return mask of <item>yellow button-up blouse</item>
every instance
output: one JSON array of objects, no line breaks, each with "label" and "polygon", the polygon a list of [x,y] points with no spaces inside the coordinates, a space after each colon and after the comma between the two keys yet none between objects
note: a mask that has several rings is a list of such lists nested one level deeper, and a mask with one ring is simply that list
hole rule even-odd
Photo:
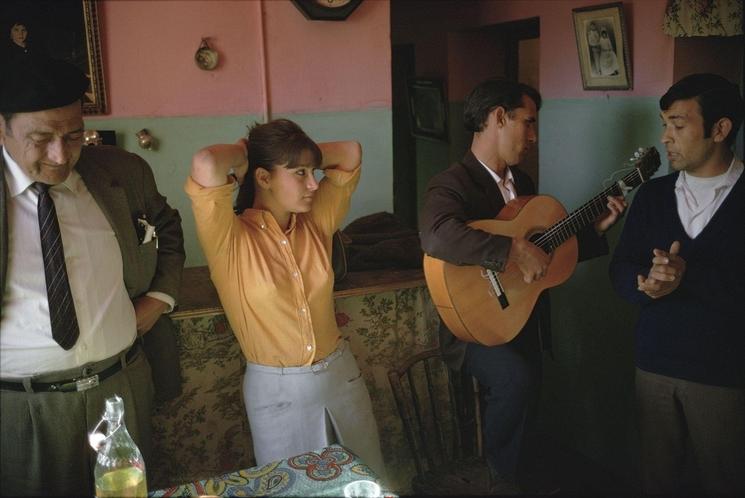
[{"label": "yellow button-up blouse", "polygon": [[202,187],[191,178],[187,179],[185,190],[191,199],[199,240],[207,260],[211,276],[228,319],[247,361],[268,366],[306,366],[325,357],[336,349],[341,336],[335,320],[331,260],[331,239],[347,213],[352,193],[358,184],[360,167],[351,172],[326,168],[309,213],[292,215],[287,231],[281,229],[269,211],[247,208],[239,217],[233,213],[233,183],[211,188]]}]

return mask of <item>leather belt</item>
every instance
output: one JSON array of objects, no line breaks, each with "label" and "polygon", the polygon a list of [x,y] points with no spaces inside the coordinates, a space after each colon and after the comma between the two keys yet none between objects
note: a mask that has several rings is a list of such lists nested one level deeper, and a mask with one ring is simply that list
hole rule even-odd
[{"label": "leather belt", "polygon": [[[35,382],[30,382],[30,386],[33,392],[76,392],[83,391],[97,386],[101,382],[115,374],[122,369],[122,362],[119,360],[110,366],[96,373],[92,373],[87,376],[83,376],[53,383]],[[26,390],[23,381],[0,381],[0,389],[25,392]],[[135,358],[139,350],[139,343],[137,340],[130,348],[125,355],[125,363],[128,364]]]}]

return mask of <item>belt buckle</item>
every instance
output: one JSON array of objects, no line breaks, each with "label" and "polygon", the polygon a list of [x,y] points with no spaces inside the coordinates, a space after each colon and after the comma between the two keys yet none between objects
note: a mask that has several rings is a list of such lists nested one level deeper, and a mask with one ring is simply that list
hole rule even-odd
[{"label": "belt buckle", "polygon": [[98,373],[89,377],[82,378],[75,381],[76,391],[81,392],[95,387],[99,385],[99,378]]},{"label": "belt buckle", "polygon": [[318,373],[323,371],[327,369],[329,364],[327,360],[323,359],[311,365],[311,369],[313,373]]}]

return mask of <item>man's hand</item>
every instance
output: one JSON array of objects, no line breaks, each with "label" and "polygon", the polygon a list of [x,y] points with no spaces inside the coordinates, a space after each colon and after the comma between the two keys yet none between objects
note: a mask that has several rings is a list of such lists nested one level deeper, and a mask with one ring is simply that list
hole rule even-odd
[{"label": "man's hand", "polygon": [[601,235],[616,223],[621,215],[627,207],[627,204],[623,196],[608,196],[607,211],[598,218],[595,222],[594,227],[599,236]]},{"label": "man's hand", "polygon": [[168,308],[168,304],[156,298],[148,296],[141,296],[133,301],[136,317],[137,332],[140,337],[148,332],[159,318]]},{"label": "man's hand", "polygon": [[540,280],[546,274],[550,258],[546,253],[532,243],[523,238],[517,237],[513,237],[508,258],[508,262],[512,262],[516,264],[522,273],[524,281],[527,283]]},{"label": "man's hand", "polygon": [[658,249],[653,250],[652,266],[646,278],[641,275],[637,275],[638,289],[654,299],[662,297],[671,293],[678,288],[686,269],[686,261],[678,255],[680,249],[680,245],[679,241],[674,241],[671,246],[668,252]]}]

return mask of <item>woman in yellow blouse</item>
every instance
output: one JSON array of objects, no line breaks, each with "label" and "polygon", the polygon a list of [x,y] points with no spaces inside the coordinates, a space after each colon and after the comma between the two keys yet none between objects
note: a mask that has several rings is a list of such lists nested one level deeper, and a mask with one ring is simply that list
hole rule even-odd
[{"label": "woman in yellow blouse", "polygon": [[[195,154],[185,189],[191,199],[199,239],[206,257],[212,278],[229,321],[247,362],[243,384],[244,399],[258,466],[337,442],[356,453],[381,476],[384,471],[377,429],[367,388],[347,343],[343,340],[335,321],[331,259],[331,237],[345,217],[360,175],[361,149],[357,142],[314,143],[298,125],[286,119],[253,126],[246,141],[208,146]],[[237,182],[240,187],[234,212],[233,192]],[[324,178],[318,182],[314,176],[314,170],[322,169]]]}]

